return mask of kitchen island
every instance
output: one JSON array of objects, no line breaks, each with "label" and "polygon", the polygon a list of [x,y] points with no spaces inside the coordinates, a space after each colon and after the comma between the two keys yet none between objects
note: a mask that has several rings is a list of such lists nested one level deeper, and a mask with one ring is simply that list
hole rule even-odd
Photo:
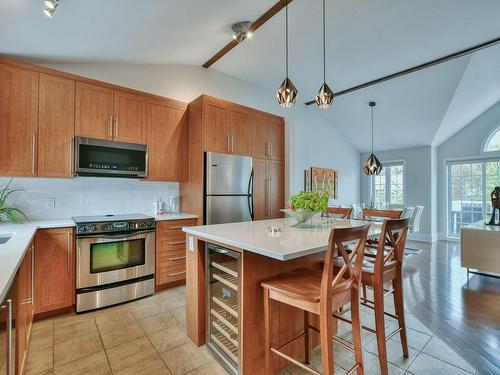
[{"label": "kitchen island", "polygon": [[[246,374],[260,374],[264,366],[263,311],[262,293],[260,282],[273,276],[299,267],[318,266],[327,247],[331,229],[364,225],[365,221],[351,220],[331,220],[327,226],[319,222],[311,228],[296,228],[291,226],[296,222],[290,218],[281,219],[190,227],[182,229],[186,233],[187,295],[186,315],[188,335],[197,346],[207,344],[221,363],[233,373]],[[283,344],[303,332],[303,313],[283,304],[271,304],[273,344]],[[303,354],[303,345],[300,340],[288,347],[288,354],[298,358]],[[380,235],[381,225],[373,223],[368,236],[374,237]],[[273,358],[273,366],[277,371],[287,365],[281,358]],[[313,342],[317,342],[317,338],[313,337]]]}]

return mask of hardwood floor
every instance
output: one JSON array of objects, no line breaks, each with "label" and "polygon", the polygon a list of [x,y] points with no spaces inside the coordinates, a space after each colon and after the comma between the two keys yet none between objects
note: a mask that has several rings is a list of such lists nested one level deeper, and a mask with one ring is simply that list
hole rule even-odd
[{"label": "hardwood floor", "polygon": [[422,249],[421,253],[406,260],[405,265],[405,295],[406,309],[453,349],[479,370],[479,374],[500,374],[500,279],[471,274],[468,282],[467,277],[467,271],[460,266],[460,242],[452,242],[440,241],[432,244],[416,242],[409,242],[408,247]]}]

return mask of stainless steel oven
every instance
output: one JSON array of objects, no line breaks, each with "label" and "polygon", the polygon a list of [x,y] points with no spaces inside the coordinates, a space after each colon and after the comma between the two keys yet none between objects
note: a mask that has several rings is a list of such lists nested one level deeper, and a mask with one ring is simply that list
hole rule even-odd
[{"label": "stainless steel oven", "polygon": [[155,223],[153,218],[137,215],[121,216],[79,217],[73,218],[77,225],[77,257],[76,280],[77,312],[107,306],[145,296],[154,293],[155,254]]}]

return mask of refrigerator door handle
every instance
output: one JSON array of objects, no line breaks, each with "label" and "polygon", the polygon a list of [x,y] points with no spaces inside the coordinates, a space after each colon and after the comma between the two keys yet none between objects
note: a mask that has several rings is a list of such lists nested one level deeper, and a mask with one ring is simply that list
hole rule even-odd
[{"label": "refrigerator door handle", "polygon": [[250,214],[250,216],[252,221],[254,220],[253,205],[253,184],[254,174],[253,167],[252,169],[249,180],[248,189],[248,206]]}]

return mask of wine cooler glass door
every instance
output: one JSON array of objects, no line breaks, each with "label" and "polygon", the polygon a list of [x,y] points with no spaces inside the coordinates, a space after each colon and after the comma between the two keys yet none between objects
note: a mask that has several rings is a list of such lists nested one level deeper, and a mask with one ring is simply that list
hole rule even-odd
[{"label": "wine cooler glass door", "polygon": [[240,254],[236,252],[214,245],[208,243],[207,250],[208,284],[207,282],[208,292],[207,331],[208,335],[207,339],[210,349],[216,353],[226,366],[227,369],[236,374],[238,373],[239,358],[240,336],[239,332],[240,326],[239,318],[240,314]]}]

